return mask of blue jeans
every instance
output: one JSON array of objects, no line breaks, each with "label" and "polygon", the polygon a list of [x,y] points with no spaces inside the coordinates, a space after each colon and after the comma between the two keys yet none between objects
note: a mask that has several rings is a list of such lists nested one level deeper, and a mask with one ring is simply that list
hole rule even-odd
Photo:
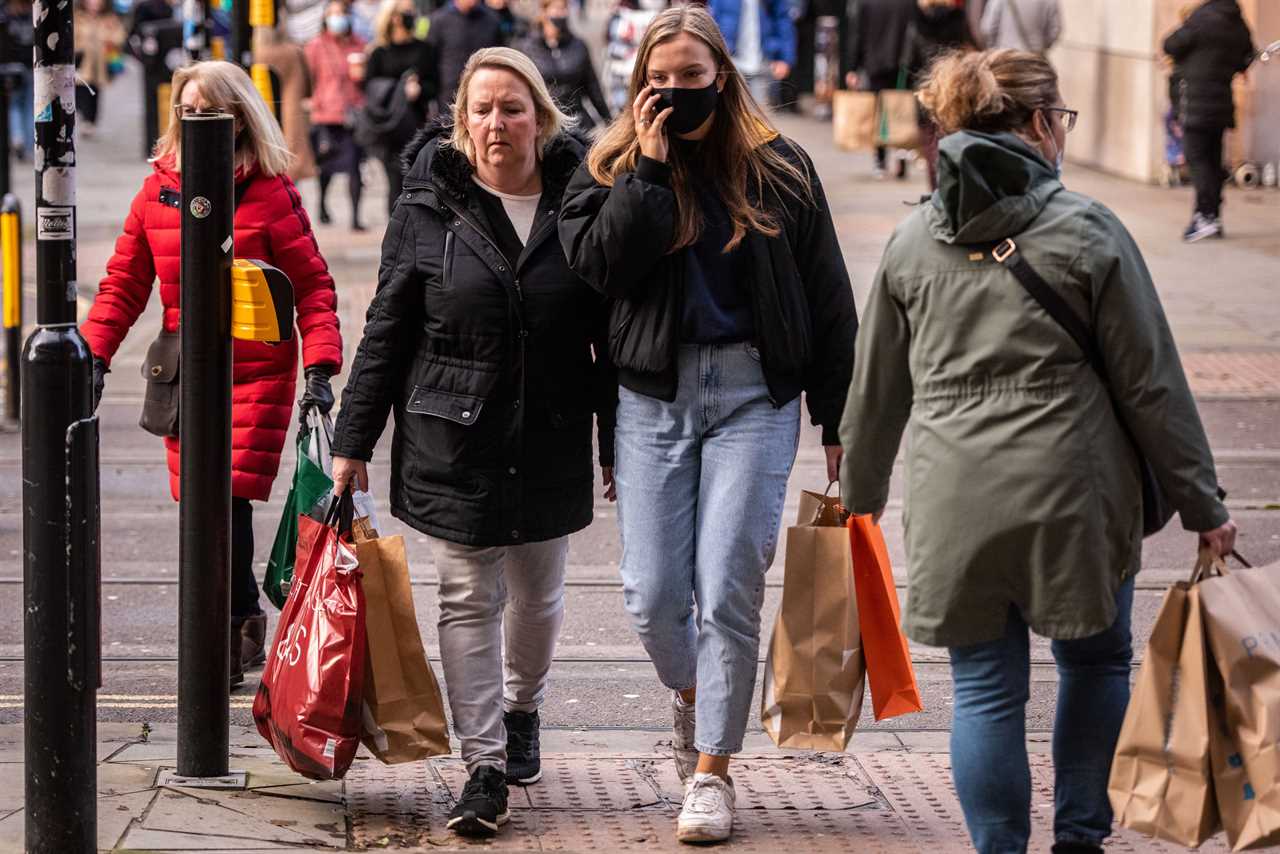
[{"label": "blue jeans", "polygon": [[615,473],[623,550],[621,566],[625,605],[663,684],[676,691],[697,687],[695,747],[704,754],[730,755],[741,750],[755,685],[765,574],[774,557],[785,493],[799,438],[799,400],[794,400],[779,409],[771,405],[757,349],[742,343],[713,346],[683,346],[679,351],[677,399],[669,403],[621,388],[617,413]]},{"label": "blue jeans", "polygon": [[[1005,636],[996,641],[949,649],[955,694],[951,750],[954,783],[974,846],[980,854],[1019,854],[1026,851],[1030,832],[1031,781],[1025,739],[1025,706],[1029,698],[1030,656],[1028,627],[1017,611],[1011,607]],[[1109,629],[1088,638],[1051,643],[1059,678],[1052,748],[1055,772],[1055,841],[1100,845],[1109,834],[1113,815],[1106,790],[1112,759],[1129,698],[1131,648],[1130,621],[1134,584],[1132,578],[1117,591],[1118,618]]]},{"label": "blue jeans", "polygon": [[32,153],[34,144],[33,73],[31,67],[26,67],[17,81],[10,95],[10,146],[21,147],[28,156]]}]

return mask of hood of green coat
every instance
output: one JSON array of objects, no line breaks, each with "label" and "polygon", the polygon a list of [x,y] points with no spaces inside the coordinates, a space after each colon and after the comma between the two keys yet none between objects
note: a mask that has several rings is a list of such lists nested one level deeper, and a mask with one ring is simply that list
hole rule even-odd
[{"label": "hood of green coat", "polygon": [[926,215],[931,234],[941,242],[965,245],[998,241],[1021,232],[1041,212],[1048,200],[1063,187],[1054,170],[1031,145],[1012,133],[990,134],[962,130],[946,137],[939,143],[938,188],[930,199]]}]

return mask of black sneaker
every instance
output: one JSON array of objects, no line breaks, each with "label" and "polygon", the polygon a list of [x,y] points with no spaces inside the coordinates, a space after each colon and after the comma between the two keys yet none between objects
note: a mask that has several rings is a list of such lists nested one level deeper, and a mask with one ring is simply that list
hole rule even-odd
[{"label": "black sneaker", "polygon": [[1052,847],[1052,854],[1103,854],[1104,850],[1100,845],[1095,845],[1087,843],[1075,842],[1057,842]]},{"label": "black sneaker", "polygon": [[506,779],[508,783],[522,786],[536,783],[542,776],[540,764],[540,720],[537,712],[528,713],[513,711],[504,713],[504,723],[507,733],[507,762]]},{"label": "black sneaker", "polygon": [[460,835],[468,837],[485,838],[494,836],[510,817],[508,806],[508,788],[503,773],[491,766],[482,766],[471,775],[456,805],[450,813],[446,827]]}]

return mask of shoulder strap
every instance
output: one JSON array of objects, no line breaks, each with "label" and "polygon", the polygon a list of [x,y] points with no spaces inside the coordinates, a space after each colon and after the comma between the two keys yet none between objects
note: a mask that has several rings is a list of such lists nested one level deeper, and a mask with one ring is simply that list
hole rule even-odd
[{"label": "shoulder strap", "polygon": [[1107,379],[1105,362],[1086,323],[1023,257],[1012,239],[1007,239],[992,250],[992,257],[1007,268],[1015,276],[1026,291],[1072,338],[1081,349],[1095,371],[1105,383]]}]

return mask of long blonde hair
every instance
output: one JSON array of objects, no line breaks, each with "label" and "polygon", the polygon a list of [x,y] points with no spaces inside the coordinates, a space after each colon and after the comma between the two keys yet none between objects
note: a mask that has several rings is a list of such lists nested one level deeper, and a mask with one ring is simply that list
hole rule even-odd
[{"label": "long blonde hair", "polygon": [[[639,46],[629,86],[628,104],[633,103],[646,84],[650,55],[655,47],[687,33],[706,44],[724,81],[710,131],[701,146],[710,154],[699,162],[698,169],[710,180],[727,209],[734,229],[724,251],[731,251],[741,243],[749,230],[776,237],[781,231],[776,216],[763,208],[766,188],[802,203],[812,201],[812,182],[805,168],[799,167],[768,144],[780,135],[753,98],[731,59],[725,41],[711,15],[702,6],[682,5],[666,9],[654,18]],[[610,187],[619,174],[635,170],[640,151],[632,109],[622,109],[588,154],[588,169],[596,181]],[[677,201],[677,235],[672,251],[696,243],[704,225],[690,185],[689,167],[677,156],[671,158],[673,186]],[[756,201],[753,206],[747,189],[754,188]]]},{"label": "long blonde hair", "polygon": [[[178,70],[173,74],[170,111],[180,104],[185,87],[193,83],[197,85],[207,108],[223,110],[234,116],[240,136],[236,146],[236,169],[248,169],[256,165],[265,176],[272,177],[286,172],[294,157],[288,147],[278,123],[246,72],[237,65],[226,61],[215,60],[194,63]],[[172,119],[166,131],[155,144],[152,159],[159,160],[172,157],[176,171],[181,172],[181,122]]]}]

